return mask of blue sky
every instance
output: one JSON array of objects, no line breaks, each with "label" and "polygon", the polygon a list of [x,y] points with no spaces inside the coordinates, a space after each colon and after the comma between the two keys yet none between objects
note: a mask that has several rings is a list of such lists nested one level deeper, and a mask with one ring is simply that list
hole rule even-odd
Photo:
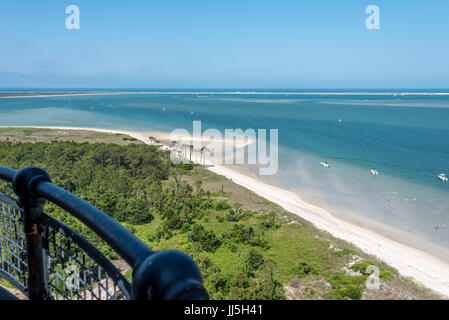
[{"label": "blue sky", "polygon": [[[344,0],[283,1],[217,0],[199,1],[193,0],[165,1],[41,0],[0,1],[0,87],[167,88],[449,88],[449,1],[388,0],[384,1]],[[81,13],[81,30],[66,30],[65,25],[65,8],[72,4],[78,5]],[[380,30],[365,29],[365,8],[372,3],[380,8]]]}]

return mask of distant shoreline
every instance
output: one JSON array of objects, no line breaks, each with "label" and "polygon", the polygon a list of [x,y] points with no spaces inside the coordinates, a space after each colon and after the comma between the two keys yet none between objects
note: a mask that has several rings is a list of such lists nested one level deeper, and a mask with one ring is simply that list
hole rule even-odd
[{"label": "distant shoreline", "polygon": [[381,92],[372,92],[368,91],[360,92],[349,91],[335,92],[317,92],[313,91],[307,92],[293,92],[280,91],[276,92],[260,91],[117,91],[107,92],[109,91],[99,92],[57,92],[53,93],[49,92],[43,92],[42,94],[35,92],[9,92],[5,91],[0,93],[0,98],[44,98],[49,97],[82,96],[120,95],[287,95],[285,96],[291,95],[306,96],[310,95],[317,96],[356,96],[360,95],[383,96],[449,96],[449,92],[410,92],[412,91],[396,92],[389,91]]},{"label": "distant shoreline", "polygon": [[[429,254],[396,241],[347,221],[340,219],[324,208],[310,204],[291,191],[268,184],[258,179],[236,171],[226,166],[213,164],[208,161],[206,168],[216,174],[220,175],[270,201],[279,205],[288,211],[310,222],[316,227],[329,233],[335,237],[350,242],[365,252],[374,255],[399,271],[403,276],[410,277],[422,285],[439,293],[449,297],[449,264]],[[147,144],[153,145],[156,143],[149,137],[150,133],[157,139],[169,141],[169,132],[138,132],[126,130],[117,130],[85,127],[17,126],[5,126],[2,128],[33,128],[67,130],[83,130],[116,134],[126,134]],[[170,148],[166,144],[165,149]]]}]

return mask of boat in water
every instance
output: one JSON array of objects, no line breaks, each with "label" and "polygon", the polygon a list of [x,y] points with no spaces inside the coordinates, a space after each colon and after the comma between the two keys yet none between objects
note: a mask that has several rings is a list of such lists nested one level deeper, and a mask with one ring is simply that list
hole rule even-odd
[{"label": "boat in water", "polygon": [[441,181],[446,182],[449,180],[443,172],[442,174],[438,175],[438,177]]},{"label": "boat in water", "polygon": [[330,164],[326,161],[327,162],[321,162],[320,164],[321,166],[326,168],[330,168]]},{"label": "boat in water", "polygon": [[380,173],[375,169],[374,168],[370,170],[370,173],[374,176],[376,176]]}]

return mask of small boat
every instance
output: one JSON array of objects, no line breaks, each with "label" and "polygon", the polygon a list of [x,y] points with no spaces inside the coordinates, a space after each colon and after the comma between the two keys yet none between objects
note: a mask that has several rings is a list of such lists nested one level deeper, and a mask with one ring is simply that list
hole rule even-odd
[{"label": "small boat", "polygon": [[322,162],[319,164],[323,167],[328,168],[330,167],[330,165],[327,161],[326,162]]},{"label": "small boat", "polygon": [[375,169],[374,168],[370,170],[370,173],[374,176],[376,176],[380,173]]},{"label": "small boat", "polygon": [[446,176],[443,172],[442,174],[438,175],[438,177],[441,181],[446,182],[449,180],[448,176],[447,178]]}]

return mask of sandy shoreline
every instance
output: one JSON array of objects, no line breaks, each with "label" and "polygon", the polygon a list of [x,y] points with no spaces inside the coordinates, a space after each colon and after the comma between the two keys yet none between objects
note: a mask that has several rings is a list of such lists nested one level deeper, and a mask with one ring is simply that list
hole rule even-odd
[{"label": "sandy shoreline", "polygon": [[[223,176],[244,187],[260,196],[309,221],[318,228],[326,231],[336,237],[352,243],[367,253],[375,256],[398,270],[404,276],[413,278],[417,282],[430,289],[449,297],[449,264],[427,253],[413,248],[338,218],[326,210],[305,201],[294,193],[263,182],[253,177],[238,172],[222,165],[211,165],[206,168],[215,173]],[[118,134],[126,134],[147,144],[156,144],[149,138],[150,134],[157,139],[166,141],[170,134],[165,132],[138,132],[123,130],[102,129],[98,128],[64,127],[45,127],[33,126],[25,128],[34,128],[65,130],[87,130],[99,132]],[[23,126],[17,126],[13,128],[24,128]]]},{"label": "sandy shoreline", "polygon": [[[181,92],[173,91],[168,92],[162,91],[145,91],[139,92],[131,91],[122,91],[120,92],[97,92],[75,93],[48,94],[10,95],[2,96],[0,91],[0,99],[25,98],[35,98],[58,97],[83,96],[121,95],[287,95],[298,95],[329,96],[355,96],[359,95],[382,96],[427,96],[449,96],[449,92],[313,92],[281,92],[283,91],[276,92],[254,91],[201,91],[193,92],[185,91]],[[4,94],[8,94],[5,91]]]}]

